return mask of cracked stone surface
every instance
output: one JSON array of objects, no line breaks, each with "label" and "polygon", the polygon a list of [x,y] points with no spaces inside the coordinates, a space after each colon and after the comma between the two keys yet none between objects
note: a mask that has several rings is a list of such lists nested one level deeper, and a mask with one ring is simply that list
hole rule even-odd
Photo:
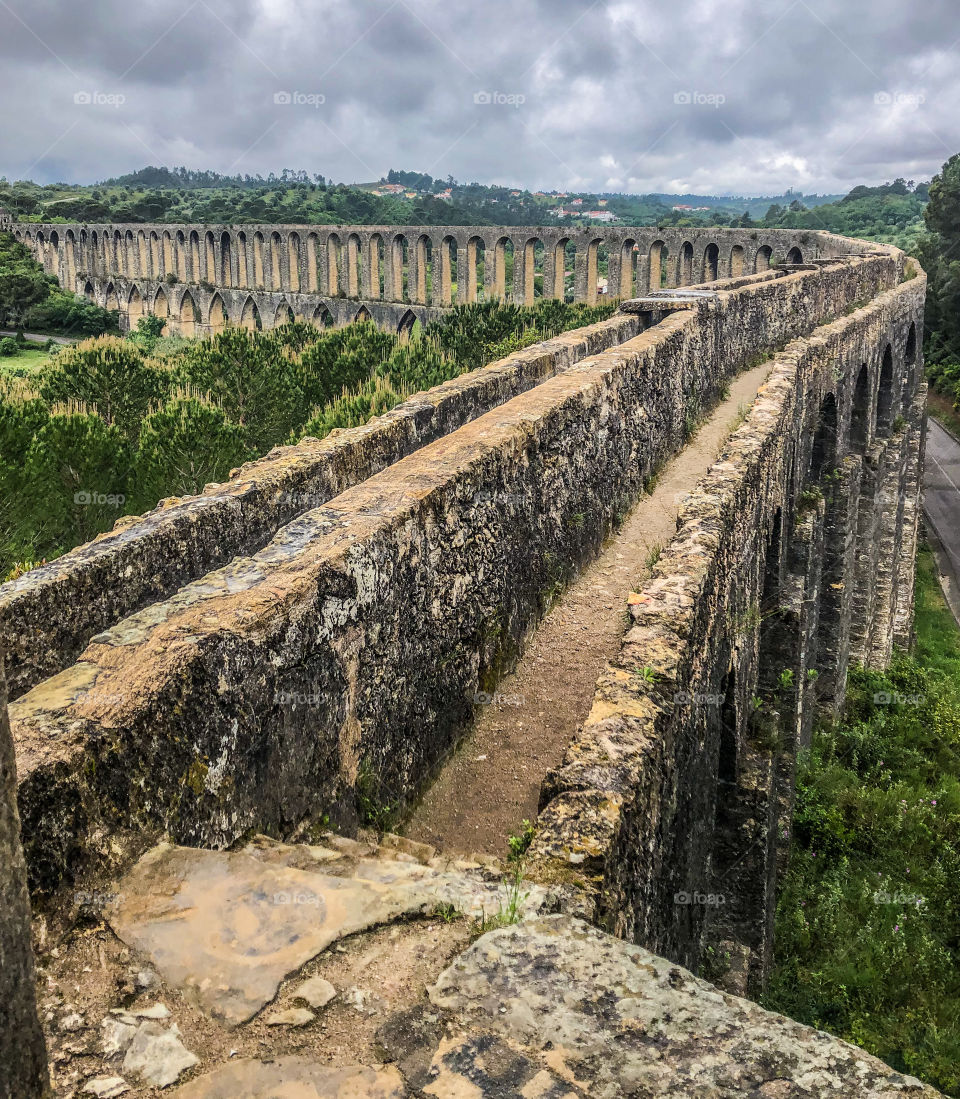
[{"label": "cracked stone surface", "polygon": [[809,1099],[834,1096],[853,1099],[934,1099],[939,1093],[910,1077],[899,1074],[861,1049],[723,992],[676,965],[641,948],[612,937],[569,915],[543,917],[484,935],[443,972],[429,995],[434,1006],[453,1015],[453,1029],[436,1050],[424,1094],[436,1097],[563,1099],[567,1097],[661,1099],[722,1099],[741,1095],[763,1099]]},{"label": "cracked stone surface", "polygon": [[[449,904],[469,916],[495,913],[505,898],[499,880],[481,871],[463,872],[385,859],[357,859],[321,848],[295,847],[263,842],[240,851],[226,852],[161,845],[146,854],[121,883],[105,914],[112,928],[127,945],[147,955],[166,981],[183,989],[210,1016],[232,1026],[250,1019],[275,997],[281,981],[341,937],[404,916],[429,913],[439,904]],[[530,885],[524,910],[531,915],[543,909],[550,896],[545,889]]]},{"label": "cracked stone surface", "polygon": [[283,1056],[267,1062],[250,1059],[235,1062],[178,1088],[172,1099],[362,1099],[404,1099],[407,1093],[402,1077],[395,1067],[377,1069],[362,1067],[332,1068],[318,1065],[306,1058],[295,1056]]}]

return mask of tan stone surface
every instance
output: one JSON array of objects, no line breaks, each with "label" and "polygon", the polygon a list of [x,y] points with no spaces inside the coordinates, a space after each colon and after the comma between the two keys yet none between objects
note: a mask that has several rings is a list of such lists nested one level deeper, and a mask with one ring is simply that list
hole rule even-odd
[{"label": "tan stone surface", "polygon": [[[495,913],[502,898],[499,882],[485,882],[481,876],[446,872],[418,864],[376,859],[341,862],[342,876],[297,868],[309,861],[308,848],[277,845],[272,854],[261,842],[254,851],[222,852],[161,845],[149,852],[123,880],[105,915],[120,939],[148,956],[165,979],[186,991],[206,1013],[232,1026],[249,1019],[276,995],[280,982],[339,938],[404,915],[430,912],[439,904],[452,904],[458,911],[477,916]],[[548,894],[533,885],[525,906],[531,914],[543,906]]]},{"label": "tan stone surface", "polygon": [[375,1069],[362,1067],[330,1068],[297,1056],[286,1056],[265,1062],[250,1060],[238,1061],[197,1079],[177,1090],[171,1099],[402,1099],[407,1093],[399,1072],[393,1067]]}]

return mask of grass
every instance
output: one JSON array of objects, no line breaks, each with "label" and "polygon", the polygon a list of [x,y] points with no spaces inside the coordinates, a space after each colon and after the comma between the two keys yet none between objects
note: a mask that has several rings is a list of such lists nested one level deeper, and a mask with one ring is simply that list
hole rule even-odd
[{"label": "grass", "polygon": [[943,599],[930,552],[924,548],[918,558],[915,652],[897,655],[888,672],[851,671],[847,705],[841,721],[821,724],[800,763],[790,866],[779,898],[776,927],[776,962],[764,1005],[862,1046],[898,1070],[916,1076],[952,1096],[960,1096],[960,676],[960,632]]},{"label": "grass", "polygon": [[42,369],[50,362],[51,354],[40,344],[33,346],[28,346],[19,350],[17,354],[10,356],[0,356],[0,377],[13,378],[31,378],[39,374]]},{"label": "grass", "polygon": [[496,929],[513,925],[521,922],[524,916],[524,907],[530,892],[523,892],[523,874],[524,866],[523,859],[518,857],[512,861],[510,873],[504,877],[501,888],[501,898],[497,912],[488,917],[484,912],[474,923],[474,932],[476,937]]}]

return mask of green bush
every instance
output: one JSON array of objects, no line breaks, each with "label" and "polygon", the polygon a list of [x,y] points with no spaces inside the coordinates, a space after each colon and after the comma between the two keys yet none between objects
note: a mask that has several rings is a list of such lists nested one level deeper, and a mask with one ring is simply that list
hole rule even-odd
[{"label": "green bush", "polygon": [[43,302],[30,306],[23,314],[22,323],[24,328],[68,336],[87,337],[119,331],[119,314],[116,310],[108,311],[84,297],[55,288]]},{"label": "green bush", "polygon": [[8,357],[17,355],[19,351],[17,341],[12,337],[3,337],[0,341],[0,356]]}]

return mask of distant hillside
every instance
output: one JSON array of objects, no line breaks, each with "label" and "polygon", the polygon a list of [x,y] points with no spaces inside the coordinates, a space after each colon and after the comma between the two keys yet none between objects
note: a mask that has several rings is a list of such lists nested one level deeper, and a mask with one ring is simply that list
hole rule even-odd
[{"label": "distant hillside", "polygon": [[658,193],[643,195],[560,191],[532,192],[521,188],[434,178],[429,174],[393,169],[379,181],[361,184],[336,184],[322,176],[289,169],[265,177],[152,166],[95,184],[79,185],[0,181],[0,204],[13,210],[22,221],[68,221],[282,223],[578,225],[589,224],[692,226],[705,224],[747,226],[759,223],[781,227],[823,229],[911,246],[920,232],[922,211],[927,198],[927,184],[913,185],[901,180],[878,187],[856,187],[848,196],[786,194],[761,198]]}]

